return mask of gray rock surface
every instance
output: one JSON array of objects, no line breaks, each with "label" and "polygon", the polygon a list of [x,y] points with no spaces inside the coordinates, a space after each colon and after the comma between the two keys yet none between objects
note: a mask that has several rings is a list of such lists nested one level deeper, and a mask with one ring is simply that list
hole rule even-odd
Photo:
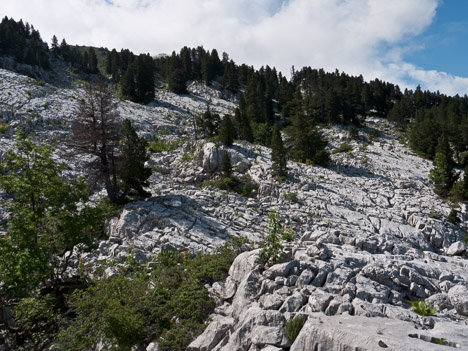
[{"label": "gray rock surface", "polygon": [[[104,271],[107,277],[116,274],[130,256],[141,262],[149,262],[163,250],[211,252],[234,237],[245,237],[257,248],[267,233],[268,213],[276,208],[286,231],[293,234],[293,242],[288,244],[286,261],[272,267],[263,267],[258,260],[259,249],[242,253],[233,263],[227,280],[207,287],[218,305],[212,322],[201,339],[191,345],[192,350],[235,350],[288,349],[284,341],[267,346],[266,340],[273,340],[287,321],[297,315],[309,317],[305,328],[321,342],[321,349],[381,349],[380,342],[395,350],[430,350],[440,348],[430,338],[444,338],[467,349],[468,286],[468,263],[464,235],[468,230],[468,215],[465,203],[458,207],[460,223],[455,225],[444,220],[450,211],[450,204],[435,196],[427,177],[432,163],[413,154],[385,120],[368,117],[359,129],[361,140],[349,140],[353,152],[332,154],[331,166],[327,168],[288,162],[288,179],[281,184],[271,177],[272,163],[269,148],[238,141],[229,149],[201,140],[194,140],[193,119],[209,106],[211,111],[222,115],[232,113],[237,104],[235,96],[193,81],[188,87],[189,94],[180,96],[161,89],[156,90],[155,101],[145,106],[117,100],[122,118],[130,118],[143,136],[150,137],[157,130],[164,141],[186,140],[175,150],[152,154],[148,163],[154,170],[148,189],[152,196],[146,200],[130,203],[106,225],[107,238],[98,243],[96,251],[84,254],[72,252],[70,274],[76,274],[79,258],[90,267],[97,267],[104,261],[114,263]],[[0,109],[7,132],[0,134],[0,156],[14,145],[15,130],[19,127],[35,132],[38,138],[55,144],[62,151],[66,151],[64,140],[69,138],[74,106],[83,93],[83,82],[76,82],[67,89],[48,84],[44,85],[21,75],[0,68]],[[202,181],[216,179],[224,152],[229,152],[235,176],[258,185],[248,198],[208,186],[200,187]],[[422,300],[439,310],[433,317],[420,317],[410,310],[407,300]],[[322,130],[329,141],[329,150],[339,147],[347,133],[342,125]],[[84,155],[66,160],[73,165],[69,176],[85,175]],[[291,349],[313,349],[316,342],[303,331]],[[0,193],[0,231],[4,232],[8,217]],[[378,129],[382,135],[373,141],[368,135],[371,129]],[[97,202],[104,193],[97,193],[92,200]],[[298,201],[291,201],[287,194],[295,194]],[[365,331],[360,338],[355,326]],[[381,334],[373,327],[384,326]]]}]

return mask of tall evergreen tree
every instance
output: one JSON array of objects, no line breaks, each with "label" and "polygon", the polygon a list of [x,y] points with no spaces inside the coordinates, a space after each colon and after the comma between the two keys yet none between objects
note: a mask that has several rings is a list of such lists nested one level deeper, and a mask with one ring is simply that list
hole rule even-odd
[{"label": "tall evergreen tree", "polygon": [[455,176],[452,151],[449,144],[447,136],[444,134],[438,139],[438,143],[433,164],[434,168],[430,170],[429,178],[434,184],[435,189],[435,193],[441,196],[447,195],[450,191],[456,179]]},{"label": "tall evergreen tree", "polygon": [[284,177],[288,174],[286,169],[287,163],[286,152],[279,127],[275,124],[272,135],[271,148],[271,157],[273,164],[273,171],[272,175],[275,177]]},{"label": "tall evergreen tree", "polygon": [[219,139],[224,146],[232,146],[235,138],[236,136],[236,131],[234,125],[231,120],[231,118],[229,115],[225,115],[221,123],[218,134],[219,138]]},{"label": "tall evergreen tree", "polygon": [[151,175],[151,168],[145,166],[145,162],[149,161],[149,155],[146,149],[148,143],[144,138],[138,136],[129,119],[124,119],[122,128],[121,153],[119,161],[119,176],[121,180],[121,187],[124,196],[136,192],[137,195],[145,197],[151,195],[142,188],[149,185],[148,179]]},{"label": "tall evergreen tree", "polygon": [[222,174],[223,178],[231,178],[232,176],[232,169],[231,160],[228,152],[226,151],[225,151],[223,156],[222,163]]}]

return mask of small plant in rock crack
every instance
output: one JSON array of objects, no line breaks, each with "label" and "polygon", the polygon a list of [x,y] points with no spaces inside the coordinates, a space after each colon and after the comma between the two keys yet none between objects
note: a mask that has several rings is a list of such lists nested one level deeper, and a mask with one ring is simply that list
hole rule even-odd
[{"label": "small plant in rock crack", "polygon": [[437,309],[433,307],[431,307],[426,304],[424,300],[419,300],[415,301],[407,301],[411,304],[411,309],[417,314],[423,316],[430,316],[434,315],[437,311]]},{"label": "small plant in rock crack", "polygon": [[264,264],[274,264],[280,262],[284,258],[285,254],[281,243],[281,239],[289,241],[292,241],[292,235],[290,235],[284,231],[280,223],[280,217],[279,213],[275,210],[269,213],[268,229],[269,231],[263,242],[262,248],[259,253],[260,259]]},{"label": "small plant in rock crack", "polygon": [[306,321],[305,317],[297,316],[295,318],[290,320],[286,322],[285,326],[285,330],[286,334],[291,342],[294,342],[297,337],[298,336]]}]

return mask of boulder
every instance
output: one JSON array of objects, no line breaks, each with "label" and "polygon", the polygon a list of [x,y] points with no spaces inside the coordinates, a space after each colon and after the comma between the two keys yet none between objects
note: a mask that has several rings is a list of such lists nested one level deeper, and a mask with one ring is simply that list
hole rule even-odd
[{"label": "boulder", "polygon": [[260,249],[244,252],[237,256],[231,266],[229,270],[229,274],[232,281],[236,283],[240,283],[248,273],[252,271],[256,265],[260,264],[259,255]]},{"label": "boulder", "polygon": [[374,317],[370,318],[359,316],[350,316],[345,314],[333,316],[321,316],[317,318],[309,318],[291,347],[290,351],[316,350],[339,351],[347,350],[374,351],[387,349],[394,351],[400,350],[409,351],[440,351],[442,346],[430,341],[442,336],[453,346],[458,345],[458,349],[462,345],[466,347],[466,326],[456,325],[450,330],[450,323],[437,325],[431,330],[416,330],[413,323],[385,318]]},{"label": "boulder", "polygon": [[192,351],[211,351],[222,339],[228,330],[232,328],[234,324],[234,319],[229,317],[225,317],[217,315],[201,335],[200,335],[188,346],[187,350]]},{"label": "boulder", "polygon": [[213,173],[221,170],[222,166],[222,161],[225,151],[223,148],[219,148],[215,143],[209,142],[203,146],[198,155],[198,160],[197,162],[200,167],[202,167],[205,172],[209,173]]},{"label": "boulder", "polygon": [[465,253],[466,249],[466,245],[464,242],[458,241],[449,246],[446,253],[449,256],[455,256],[462,255]]},{"label": "boulder", "polygon": [[468,286],[464,284],[459,284],[449,289],[448,294],[451,303],[457,312],[459,314],[463,316],[468,316]]}]

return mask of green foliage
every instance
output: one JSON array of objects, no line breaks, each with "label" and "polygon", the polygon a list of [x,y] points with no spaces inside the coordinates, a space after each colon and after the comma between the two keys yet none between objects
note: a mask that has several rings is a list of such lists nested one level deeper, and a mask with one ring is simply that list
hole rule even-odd
[{"label": "green foliage", "polygon": [[265,264],[274,264],[279,262],[284,259],[285,255],[281,241],[282,238],[288,238],[288,235],[284,233],[280,223],[280,217],[279,213],[275,210],[269,213],[268,229],[268,233],[264,240],[262,244],[262,248],[259,253],[260,260]]},{"label": "green foliage", "polygon": [[153,153],[157,153],[165,151],[170,151],[174,150],[178,148],[180,144],[180,141],[176,140],[172,141],[166,141],[156,136],[153,136],[153,138],[149,143],[147,147],[147,150]]},{"label": "green foliage", "polygon": [[4,124],[0,123],[0,134],[6,134],[6,133],[8,129],[8,124]]},{"label": "green foliage", "polygon": [[226,277],[239,247],[246,243],[240,240],[221,246],[214,254],[199,253],[192,257],[186,252],[164,251],[160,253],[152,266],[151,275],[147,275],[144,267],[135,266],[133,270],[94,282],[88,290],[76,291],[70,296],[69,302],[77,315],[68,326],[61,330],[58,338],[60,346],[67,350],[85,351],[93,348],[100,339],[113,350],[127,350],[135,344],[141,344],[148,340],[155,340],[163,351],[176,350],[185,350],[187,346],[206,326],[204,322],[216,305],[210,298],[204,284],[221,280]]},{"label": "green foliage", "polygon": [[353,148],[350,144],[346,143],[343,143],[337,148],[332,151],[332,154],[343,153],[351,152],[353,149]]},{"label": "green foliage", "polygon": [[57,301],[51,294],[39,297],[34,297],[22,299],[14,309],[14,317],[18,330],[22,332],[10,335],[9,343],[13,345],[16,350],[40,350],[53,340],[59,327],[60,319],[59,314],[56,310]]},{"label": "green foliage", "polygon": [[291,342],[292,343],[293,343],[299,334],[304,325],[306,321],[306,319],[302,317],[298,316],[286,322],[285,326],[285,330],[286,334]]},{"label": "green foliage", "polygon": [[121,181],[121,186],[124,196],[134,191],[137,195],[146,197],[150,194],[142,188],[149,185],[148,179],[151,175],[151,168],[145,167],[145,163],[150,159],[146,149],[148,144],[144,138],[138,136],[134,128],[131,124],[130,120],[126,119],[123,122],[123,128],[122,133],[123,137],[121,141],[121,155],[119,161],[119,174]]},{"label": "green foliage", "polygon": [[86,186],[83,179],[72,182],[68,182],[63,179],[63,172],[69,167],[65,164],[56,162],[52,157],[53,149],[48,145],[37,146],[31,139],[21,135],[17,141],[17,151],[8,150],[4,161],[0,166],[0,188],[4,189],[11,197],[6,206],[11,215],[8,222],[8,234],[0,240],[0,280],[5,283],[0,287],[3,294],[17,296],[26,296],[47,279],[52,277],[57,270],[64,269],[65,262],[61,262],[55,256],[73,248],[78,243],[90,245],[95,233],[92,229],[95,217],[93,209],[88,207],[78,210],[78,204],[87,200]]},{"label": "green foliage", "polygon": [[294,192],[292,193],[285,193],[284,196],[285,200],[296,203],[297,202],[299,201],[297,195],[298,194]]},{"label": "green foliage", "polygon": [[444,133],[439,139],[433,164],[434,168],[430,169],[429,178],[434,184],[435,189],[435,193],[441,196],[447,195],[450,191],[455,180],[455,175],[453,167],[452,154],[447,138]]},{"label": "green foliage", "polygon": [[226,151],[225,151],[223,156],[222,163],[222,174],[223,178],[232,178],[232,167],[230,157],[228,152]]},{"label": "green foliage", "polygon": [[244,186],[243,186],[241,195],[244,197],[250,197],[255,189],[258,189],[259,185],[258,184],[251,181],[248,181],[244,183]]},{"label": "green foliage", "polygon": [[358,129],[354,126],[353,126],[349,129],[348,134],[349,138],[353,140],[359,140],[359,133]]},{"label": "green foliage", "polygon": [[235,181],[233,178],[229,177],[227,178],[223,178],[212,180],[207,180],[202,183],[201,184],[202,187],[212,186],[217,188],[221,190],[231,190],[235,185]]},{"label": "green foliage", "polygon": [[224,146],[228,147],[233,145],[234,140],[236,136],[236,131],[234,125],[231,120],[231,118],[229,115],[225,115],[221,123],[218,131],[218,135],[219,139]]},{"label": "green foliage", "polygon": [[[211,113],[209,109],[206,112],[196,118],[196,124],[198,131],[202,133],[206,137],[214,137],[217,133],[220,127],[221,121],[219,114]],[[229,135],[226,136],[229,137]],[[224,122],[227,123],[229,122]],[[227,128],[226,131],[227,133]]]},{"label": "green foliage", "polygon": [[457,224],[461,222],[460,218],[458,218],[457,213],[457,211],[453,208],[452,208],[448,216],[446,217],[447,221],[448,221],[454,224]]},{"label": "green foliage", "polygon": [[286,133],[288,134],[288,141],[291,146],[291,154],[294,159],[300,162],[305,162],[308,160],[314,164],[326,166],[329,162],[329,154],[325,149],[327,142],[316,129],[313,122],[307,119],[302,113],[297,113],[293,119],[293,124],[286,129]]},{"label": "green foliage", "polygon": [[429,306],[426,304],[424,300],[420,300],[416,301],[409,301],[412,310],[417,314],[423,316],[430,316],[434,315],[437,311],[437,309]]},{"label": "green foliage", "polygon": [[447,339],[445,338],[434,338],[434,343],[440,345],[446,345],[447,343]]}]

